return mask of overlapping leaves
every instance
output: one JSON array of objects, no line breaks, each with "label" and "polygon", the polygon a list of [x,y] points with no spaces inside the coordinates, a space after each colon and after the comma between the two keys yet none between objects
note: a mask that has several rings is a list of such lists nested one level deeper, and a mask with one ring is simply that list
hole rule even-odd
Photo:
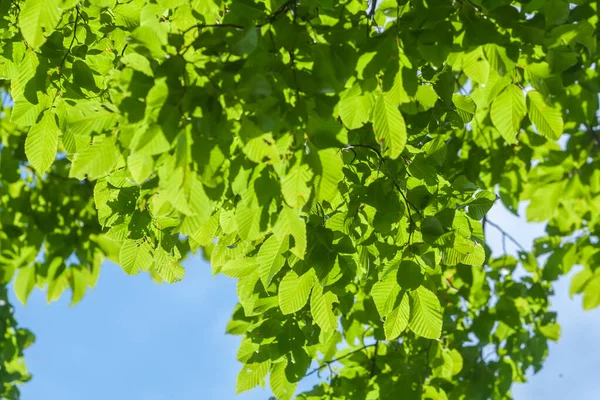
[{"label": "overlapping leaves", "polygon": [[[547,7],[538,2],[522,3],[421,1],[339,2],[242,0],[90,2],[27,0],[0,3],[0,77],[9,81],[14,104],[2,121],[2,257],[0,264],[7,283],[15,272],[18,297],[24,301],[36,285],[46,287],[51,301],[71,286],[75,303],[95,281],[103,258],[119,263],[128,275],[146,271],[158,281],[174,282],[183,278],[182,258],[200,248],[214,271],[236,279],[239,302],[226,331],[245,336],[237,359],[244,364],[237,379],[236,392],[249,390],[268,379],[276,397],[292,398],[297,382],[315,368],[332,367],[330,379],[302,397],[399,398],[399,394],[440,398],[502,398],[531,365],[537,370],[547,353],[546,340],[557,340],[555,316],[547,310],[551,282],[577,264],[584,265],[572,285],[572,293],[583,293],[585,309],[599,305],[594,245],[598,225],[596,201],[600,188],[596,165],[598,140],[595,24],[595,3],[582,1],[573,9],[560,0]],[[486,215],[498,198],[514,212],[520,200],[530,200],[526,215],[532,220],[547,221],[550,240],[517,258],[491,256],[485,243]],[[478,355],[492,343],[501,359],[485,360]],[[570,142],[563,148],[552,142],[567,132]],[[511,274],[519,264],[527,273],[524,279]],[[535,257],[550,253],[543,269]],[[565,246],[574,233],[577,242]]]}]

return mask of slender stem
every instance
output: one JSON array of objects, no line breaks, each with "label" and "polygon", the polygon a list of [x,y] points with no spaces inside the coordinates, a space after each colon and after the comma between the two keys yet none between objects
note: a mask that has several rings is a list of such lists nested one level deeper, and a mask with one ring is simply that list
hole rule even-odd
[{"label": "slender stem", "polygon": [[321,370],[322,368],[339,361],[352,355],[358,352],[360,352],[370,347],[372,347],[377,346],[378,342],[378,340],[375,344],[366,345],[358,349],[348,353],[343,356],[339,357],[339,358],[324,362],[322,365],[312,370],[305,375],[305,377],[309,376]]},{"label": "slender stem", "polygon": [[526,249],[511,235],[507,232],[501,227],[492,221],[488,219],[485,221],[491,226],[495,228],[502,234],[504,238],[507,238],[518,247],[521,251],[526,251]]},{"label": "slender stem", "polygon": [[76,15],[74,23],[73,34],[69,47],[67,51],[64,55],[61,61],[58,66],[59,71],[60,70],[65,62],[67,57],[71,52],[72,47],[76,38],[76,32],[78,27],[79,17],[80,16],[79,11],[75,7]]}]

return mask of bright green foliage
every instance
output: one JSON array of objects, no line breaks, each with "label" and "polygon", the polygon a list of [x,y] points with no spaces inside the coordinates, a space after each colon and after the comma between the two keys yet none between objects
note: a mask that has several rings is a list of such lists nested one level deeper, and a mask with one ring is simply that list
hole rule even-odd
[{"label": "bright green foliage", "polygon": [[[582,294],[584,309],[600,305],[598,233],[600,229],[600,139],[596,1],[386,0],[84,0],[0,0],[0,81],[15,103],[3,107],[0,122],[0,268],[3,286],[13,280],[18,299],[24,302],[35,286],[45,288],[50,302],[70,287],[74,305],[96,281],[104,258],[119,263],[128,275],[146,271],[157,281],[175,282],[185,277],[181,261],[190,252],[201,250],[214,271],[238,280],[238,303],[226,332],[244,336],[237,358],[243,364],[235,386],[238,393],[267,383],[278,399],[291,399],[300,379],[330,366],[328,379],[297,398],[374,399],[510,399],[510,388],[530,368],[539,370],[548,352],[547,340],[559,340],[560,330],[548,301],[554,281],[577,265],[570,294]],[[492,258],[485,231],[502,228],[485,216],[498,199],[513,213],[527,200],[527,220],[547,223],[547,235],[536,240],[530,253],[520,244],[518,259],[507,253]],[[10,370],[28,341],[11,331],[0,343],[12,349],[1,371]],[[15,385],[27,378],[22,366],[17,375],[0,375],[2,385],[17,398]]]},{"label": "bright green foliage", "polygon": [[[492,103],[490,115],[493,123],[496,128],[509,144],[513,144],[517,142],[516,135],[519,132],[521,123],[527,112],[523,92],[521,88],[513,84],[508,84]],[[562,126],[561,131],[562,134]]]}]

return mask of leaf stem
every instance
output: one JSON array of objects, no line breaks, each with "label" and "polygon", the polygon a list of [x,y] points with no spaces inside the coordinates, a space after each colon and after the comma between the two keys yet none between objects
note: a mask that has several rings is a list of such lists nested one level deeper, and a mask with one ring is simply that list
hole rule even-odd
[{"label": "leaf stem", "polygon": [[76,38],[76,31],[77,31],[80,14],[78,9],[75,6],[76,15],[74,23],[73,34],[69,47],[65,53],[58,66],[58,70],[60,70],[65,62],[68,55],[71,54],[72,47]]},{"label": "leaf stem", "polygon": [[525,252],[527,251],[514,237],[507,232],[500,226],[492,221],[488,219],[486,219],[487,224],[488,224],[497,229],[503,236],[503,238],[507,238],[513,243],[521,250]]},{"label": "leaf stem", "polygon": [[350,356],[358,352],[360,352],[368,348],[377,346],[378,344],[378,340],[377,342],[372,344],[366,345],[356,350],[350,352],[346,354],[345,355],[333,360],[324,362],[322,365],[314,369],[307,373],[304,377],[307,377],[319,371],[323,368]]}]

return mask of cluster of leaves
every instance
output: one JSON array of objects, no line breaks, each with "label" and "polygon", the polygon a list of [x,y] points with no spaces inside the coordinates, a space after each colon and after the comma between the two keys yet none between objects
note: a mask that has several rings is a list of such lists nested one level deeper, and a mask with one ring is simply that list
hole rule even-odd
[{"label": "cluster of leaves", "polygon": [[[158,281],[175,282],[183,278],[182,257],[201,248],[215,272],[237,279],[239,301],[226,332],[243,336],[237,359],[244,364],[236,382],[239,393],[268,381],[276,398],[291,399],[301,378],[328,367],[329,377],[300,398],[372,399],[379,398],[509,398],[511,383],[523,380],[526,369],[538,370],[547,354],[547,340],[557,340],[561,332],[548,301],[553,281],[576,264],[585,267],[573,281],[572,293],[583,293],[585,309],[600,304],[600,269],[596,269],[600,182],[598,149],[597,2],[474,0],[131,0],[0,0],[0,76],[15,103],[2,111],[0,268],[6,284],[14,275],[17,295],[24,302],[35,285],[46,287],[49,301],[71,286],[74,303],[95,283],[104,258],[119,263],[128,275],[145,271]],[[485,229],[501,228],[485,216],[498,199],[515,214],[520,201],[529,201],[527,219],[548,222],[547,235],[535,241],[533,251],[493,258],[485,240]]]},{"label": "cluster of leaves", "polygon": [[7,298],[7,288],[3,285],[0,289],[0,398],[10,400],[18,400],[20,393],[17,385],[27,382],[31,377],[27,371],[23,357],[23,350],[32,344],[35,338],[31,332],[23,328],[19,328],[13,314],[13,309]]}]

